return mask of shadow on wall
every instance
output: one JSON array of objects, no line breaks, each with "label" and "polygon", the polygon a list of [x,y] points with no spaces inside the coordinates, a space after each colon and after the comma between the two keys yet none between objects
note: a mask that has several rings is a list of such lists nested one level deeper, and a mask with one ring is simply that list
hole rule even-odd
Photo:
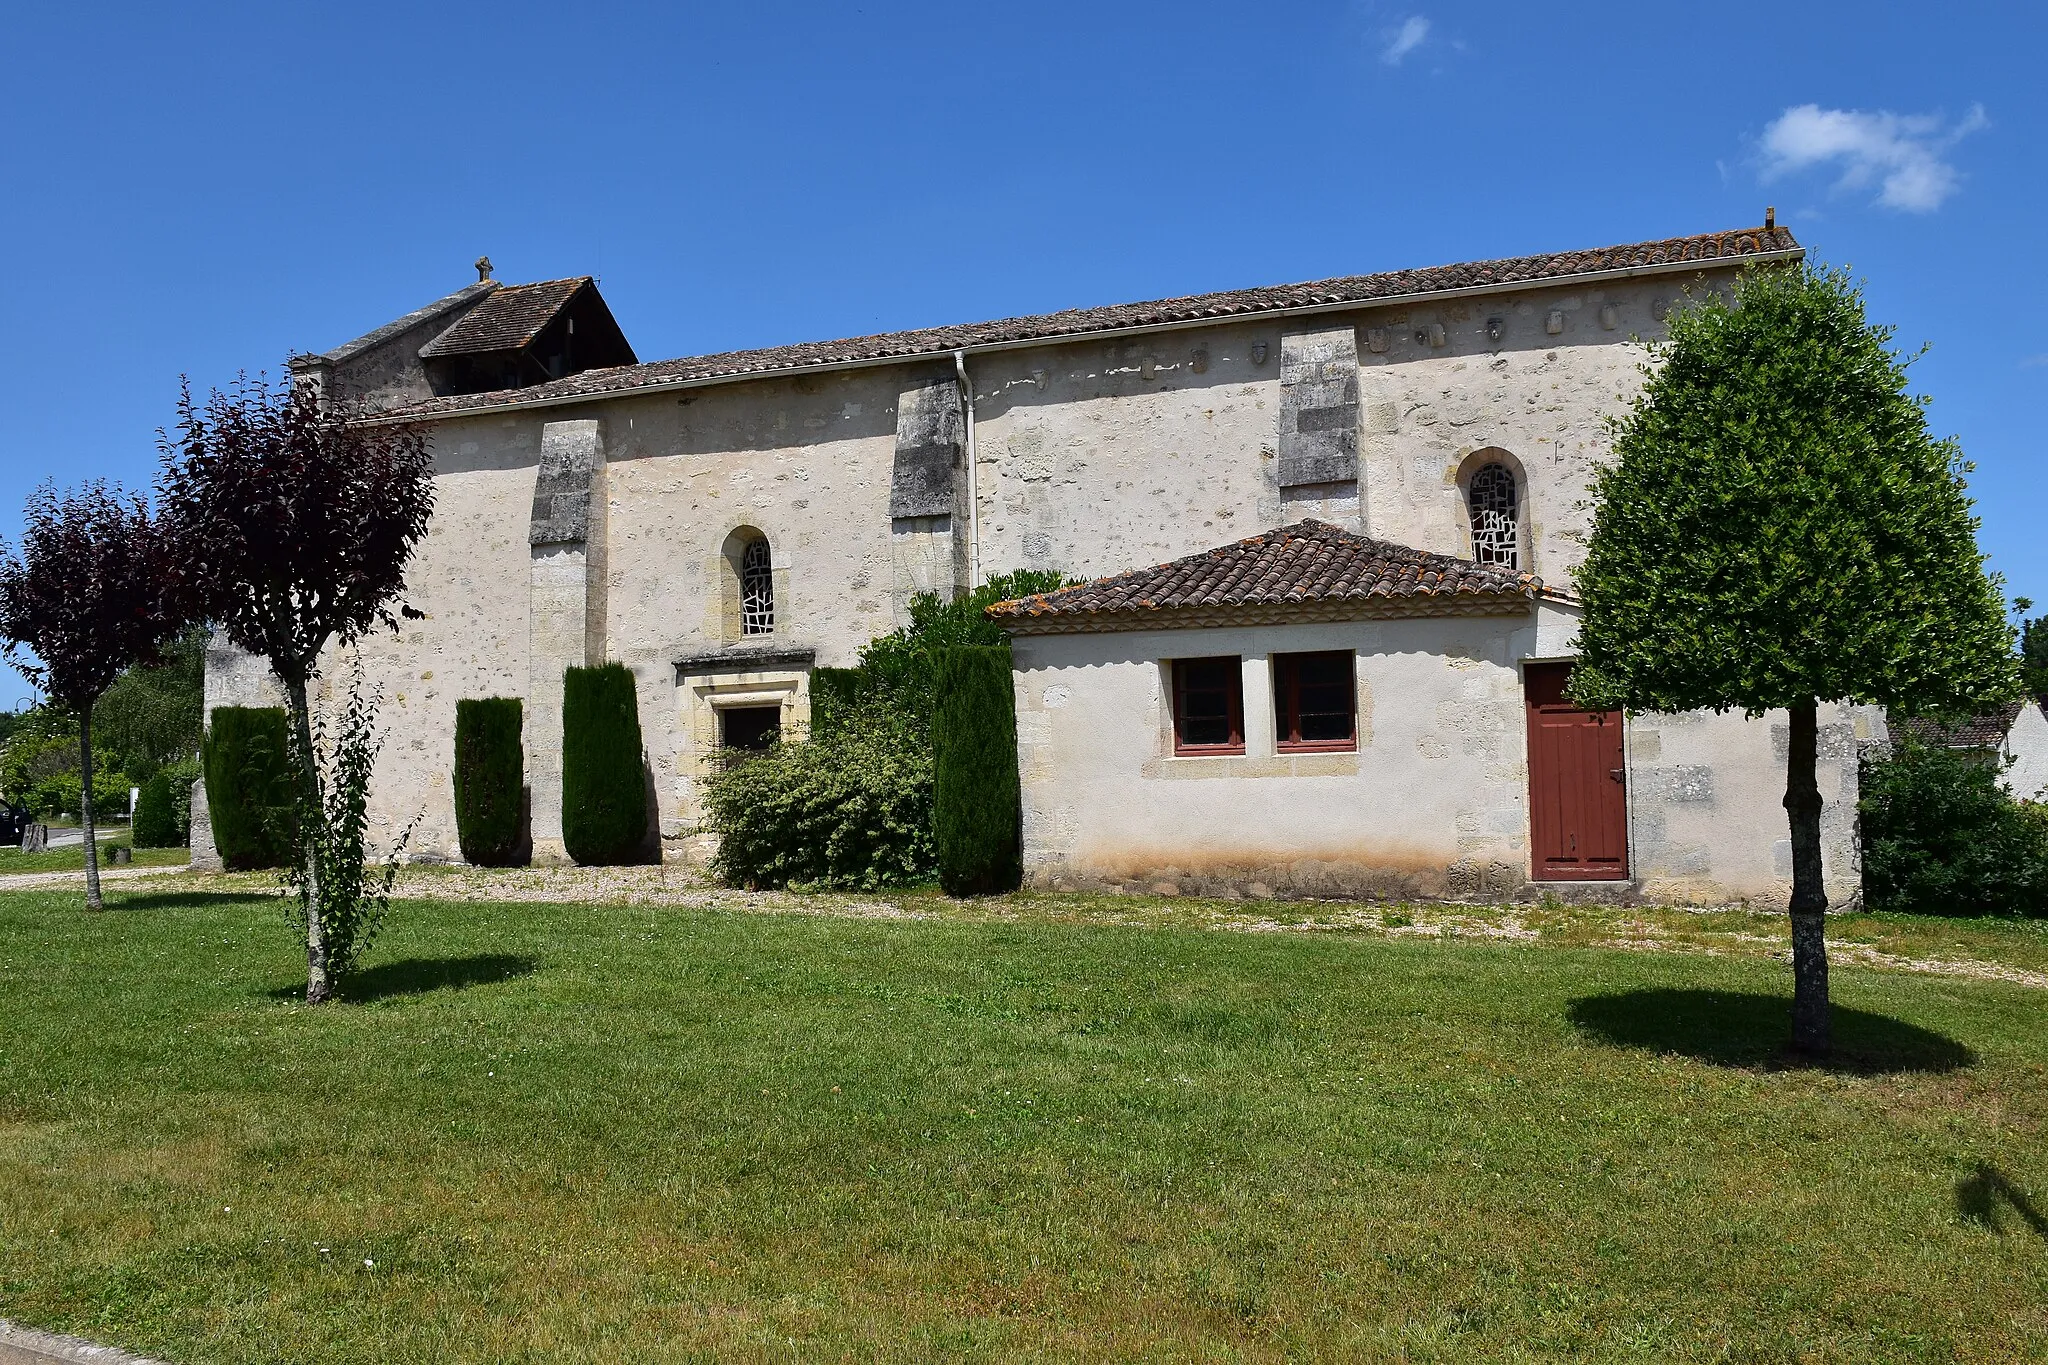
[{"label": "shadow on wall", "polygon": [[1957,1182],[1955,1196],[1959,1216],[2002,1234],[2006,1231],[1998,1212],[2001,1204],[2011,1209],[2028,1228],[2044,1241],[2048,1241],[2048,1217],[2036,1209],[2027,1195],[1998,1169],[1986,1163],[1980,1163],[1972,1174]]},{"label": "shadow on wall", "polygon": [[1863,1076],[1912,1071],[1942,1073],[1974,1065],[1975,1053],[1947,1036],[1884,1016],[1837,1005],[1833,1008],[1834,1052],[1829,1058],[1817,1062],[1789,1052],[1791,999],[1767,994],[1680,989],[1647,989],[1571,1000],[1566,1013],[1575,1027],[1592,1040],[1614,1046],[1685,1056],[1719,1066],[1767,1069],[1808,1067]]}]

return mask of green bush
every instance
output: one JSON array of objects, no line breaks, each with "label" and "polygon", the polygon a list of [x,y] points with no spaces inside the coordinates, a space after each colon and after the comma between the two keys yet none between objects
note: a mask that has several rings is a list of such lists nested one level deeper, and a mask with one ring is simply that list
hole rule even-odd
[{"label": "green bush", "polygon": [[522,702],[517,698],[495,697],[457,701],[453,787],[459,845],[465,860],[477,866],[508,866],[523,861],[523,801]]},{"label": "green bush", "polygon": [[2048,820],[2031,813],[1999,785],[2000,765],[1992,755],[1929,746],[1909,740],[1863,766],[1860,812],[1866,901],[1870,908],[1956,916],[1992,914],[2048,915]]},{"label": "green bush", "polygon": [[233,870],[283,866],[289,863],[293,837],[292,784],[286,712],[280,708],[216,707],[202,739],[202,759],[213,839],[224,864]]},{"label": "green bush", "polygon": [[[1072,581],[1056,571],[1021,570],[994,576],[968,596],[945,600],[932,593],[916,594],[909,603],[910,625],[871,641],[859,656],[856,681],[827,681],[828,695],[846,691],[864,698],[878,698],[911,720],[924,733],[929,735],[937,691],[937,655],[947,648],[967,646],[1007,647],[1008,637],[1000,626],[986,617],[985,610],[997,602],[1059,589]],[[830,706],[822,718],[829,723]]]},{"label": "green bush", "polygon": [[941,887],[951,896],[982,894],[1015,889],[1021,877],[1020,795],[1010,649],[1007,645],[954,647],[938,651],[935,678],[937,699],[932,728],[934,761],[934,836]]},{"label": "green bush", "polygon": [[623,664],[611,663],[596,667],[571,667],[564,672],[562,828],[568,854],[581,865],[616,865],[647,860],[648,822],[643,752],[633,674]]},{"label": "green bush", "polygon": [[160,768],[142,783],[133,821],[131,843],[136,848],[172,848],[185,846],[186,832],[179,824],[174,800],[173,785],[168,769]]},{"label": "green bush", "polygon": [[932,763],[929,745],[900,715],[871,704],[841,711],[836,724],[805,739],[788,740],[728,763],[706,783],[704,801],[709,825],[721,838],[710,868],[720,880],[736,886],[866,890],[930,882],[935,872],[932,835]]}]

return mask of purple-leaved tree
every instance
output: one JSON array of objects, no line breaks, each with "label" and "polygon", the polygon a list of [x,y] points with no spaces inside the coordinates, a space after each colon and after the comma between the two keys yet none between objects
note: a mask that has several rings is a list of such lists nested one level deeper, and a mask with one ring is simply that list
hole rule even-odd
[{"label": "purple-leaved tree", "polygon": [[[309,1003],[324,1002],[334,989],[330,933],[351,933],[356,906],[335,907],[322,893],[320,827],[326,799],[307,695],[328,644],[350,645],[380,624],[396,629],[399,616],[418,615],[399,603],[410,553],[426,531],[434,498],[426,431],[415,424],[372,422],[357,405],[324,397],[313,385],[269,382],[260,375],[196,403],[188,388],[181,393],[176,430],[163,435],[162,506],[189,564],[198,612],[244,650],[267,657],[287,696],[298,797],[298,891],[306,914]],[[346,944],[339,961],[353,961]]]},{"label": "purple-leaved tree", "polygon": [[184,626],[177,563],[164,530],[141,498],[96,481],[61,495],[47,482],[28,498],[19,552],[0,546],[0,630],[9,658],[56,704],[76,713],[79,721],[87,908],[102,909],[95,826],[92,727],[94,704],[126,667],[155,663],[160,648]]}]

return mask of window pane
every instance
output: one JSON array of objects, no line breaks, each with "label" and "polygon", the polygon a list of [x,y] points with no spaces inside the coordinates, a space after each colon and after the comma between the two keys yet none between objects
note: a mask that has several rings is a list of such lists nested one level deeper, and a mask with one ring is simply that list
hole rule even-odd
[{"label": "window pane", "polygon": [[1276,736],[1280,744],[1330,744],[1350,741],[1355,737],[1354,656],[1349,650],[1274,656]]},{"label": "window pane", "polygon": [[1180,748],[1199,747],[1227,747],[1240,745],[1241,675],[1239,660],[1235,657],[1178,660],[1174,662],[1176,746]]}]

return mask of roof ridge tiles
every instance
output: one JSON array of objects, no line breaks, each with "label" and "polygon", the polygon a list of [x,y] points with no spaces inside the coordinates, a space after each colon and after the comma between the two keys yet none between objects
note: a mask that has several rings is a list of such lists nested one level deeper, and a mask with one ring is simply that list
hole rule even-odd
[{"label": "roof ridge tiles", "polygon": [[[1228,318],[1354,305],[1363,307],[1393,299],[1713,263],[1732,264],[1748,257],[1797,257],[1804,249],[1782,225],[1764,225],[1626,244],[1228,290],[1149,301],[1080,308],[973,323],[945,325],[595,369],[527,388],[427,400],[386,417],[428,417],[470,410],[570,402],[667,385],[710,382],[827,366],[916,360],[974,348],[1056,342],[1096,333],[1137,331]],[[525,289],[567,281],[545,281],[503,289]]]},{"label": "roof ridge tiles", "polygon": [[1317,603],[1381,601],[1422,609],[1434,598],[1531,602],[1547,593],[1537,575],[1383,541],[1312,519],[1305,520],[1148,568],[1125,571],[1071,587],[996,604],[988,609],[991,618],[1019,622],[1050,617],[1101,619],[1109,617],[1135,618],[1162,611],[1217,610],[1251,607],[1306,607]]}]

